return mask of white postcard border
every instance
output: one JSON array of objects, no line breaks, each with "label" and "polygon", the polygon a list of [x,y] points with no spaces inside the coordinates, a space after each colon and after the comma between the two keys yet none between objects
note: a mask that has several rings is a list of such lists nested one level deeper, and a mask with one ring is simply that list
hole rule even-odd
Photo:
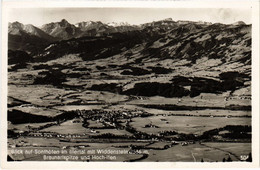
[{"label": "white postcard border", "polygon": [[[187,168],[232,168],[236,167],[243,168],[252,168],[259,167],[259,1],[254,0],[248,1],[227,0],[193,1],[116,1],[75,1],[69,0],[65,1],[57,0],[48,0],[28,1],[19,0],[15,1],[2,1],[2,29],[1,68],[1,86],[0,84],[1,92],[1,120],[0,126],[1,128],[1,168],[6,169],[45,169],[50,168],[69,169],[80,168],[89,169],[118,169],[122,168],[127,169],[151,169]],[[252,7],[252,89],[252,148],[253,162],[251,163],[246,162],[218,163],[203,163],[181,162],[146,162],[142,163],[136,162],[137,163],[115,162],[37,162],[33,161],[29,162],[7,162],[6,158],[7,156],[7,79],[7,40],[8,10],[14,8],[48,8],[53,7],[59,8],[64,7],[118,7],[127,8],[131,7],[136,8],[237,8]]]}]

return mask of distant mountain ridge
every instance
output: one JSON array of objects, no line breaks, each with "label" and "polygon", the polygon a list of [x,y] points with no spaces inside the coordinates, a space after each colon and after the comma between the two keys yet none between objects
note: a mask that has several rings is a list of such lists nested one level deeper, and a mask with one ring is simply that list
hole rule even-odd
[{"label": "distant mountain ridge", "polygon": [[[142,24],[138,25],[132,25],[126,22],[115,22],[103,23],[100,21],[84,21],[74,24],[69,23],[66,19],[62,19],[61,21],[48,23],[43,25],[39,28],[31,24],[25,25],[21,23],[17,22],[9,23],[8,28],[8,33],[14,35],[22,35],[21,31],[33,35],[37,36],[41,38],[53,40],[57,38],[61,40],[73,38],[78,38],[84,36],[100,36],[106,34],[118,32],[123,32],[128,31],[139,30],[147,27],[154,26],[166,27],[167,25],[171,29],[176,26],[188,24],[204,25],[208,26],[213,24],[209,22],[197,21],[199,22],[191,21],[185,21],[183,20],[173,21],[172,18],[166,18],[166,19]],[[242,21],[237,21],[231,25],[247,25]]]},{"label": "distant mountain ridge", "polygon": [[46,33],[42,30],[31,24],[23,25],[24,24],[17,22],[13,22],[15,23],[9,23],[8,28],[8,34],[15,35],[29,34],[30,35],[37,36],[37,37],[45,39],[51,41],[56,39],[50,35]]},{"label": "distant mountain ridge", "polygon": [[46,33],[40,29],[30,24],[26,25],[22,25],[24,24],[17,22],[13,22],[15,23],[9,23],[8,28],[8,49],[15,50],[23,50],[29,52],[34,51],[38,51],[48,44],[57,40],[56,38]]},{"label": "distant mountain ridge", "polygon": [[74,37],[80,34],[81,32],[81,30],[74,25],[69,23],[67,20],[63,19],[59,22],[51,23],[43,25],[41,28],[43,31],[54,37],[61,39],[69,39]]},{"label": "distant mountain ridge", "polygon": [[[72,38],[91,37],[97,37],[109,35],[115,33],[122,33],[132,31],[139,31],[144,29],[151,33],[156,34],[159,32],[172,31],[177,31],[176,34],[180,31],[188,30],[193,31],[201,29],[210,26],[218,25],[220,26],[225,24],[213,24],[209,22],[197,21],[199,22],[191,21],[173,21],[172,18],[166,18],[166,19],[138,25],[132,25],[126,22],[118,22],[120,23],[113,22],[107,23],[103,23],[99,21],[85,21],[74,24],[69,23],[66,19],[62,19],[61,21],[48,23],[39,28],[31,24],[25,25],[21,23],[17,22],[9,23],[8,28],[9,42],[9,49],[31,51],[36,44],[39,49],[49,44],[56,41],[72,39]],[[231,25],[247,25],[243,22],[239,21]]]}]

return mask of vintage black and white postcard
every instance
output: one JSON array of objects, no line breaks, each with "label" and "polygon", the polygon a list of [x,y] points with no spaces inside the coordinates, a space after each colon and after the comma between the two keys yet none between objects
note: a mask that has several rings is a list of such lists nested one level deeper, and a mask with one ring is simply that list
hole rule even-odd
[{"label": "vintage black and white postcard", "polygon": [[25,168],[34,167],[40,162],[43,168],[58,167],[76,167],[80,168],[101,167],[136,167],[144,166],[153,168],[198,167],[259,167],[259,20],[259,1],[227,1],[219,3],[215,1],[172,1],[130,2],[116,1],[112,2],[102,1],[37,1],[33,2],[19,1],[3,1],[2,28],[1,88],[1,166],[6,169],[21,166]]}]

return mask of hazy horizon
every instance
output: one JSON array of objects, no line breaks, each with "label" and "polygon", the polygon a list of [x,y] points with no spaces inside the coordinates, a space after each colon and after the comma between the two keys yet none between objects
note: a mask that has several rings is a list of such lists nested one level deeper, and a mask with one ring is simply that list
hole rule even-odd
[{"label": "hazy horizon", "polygon": [[165,19],[170,18],[175,21],[181,20],[192,21],[199,21],[215,23],[231,24],[241,20],[247,24],[251,24],[251,11],[249,8],[245,9],[211,8],[157,8],[18,8],[16,9],[12,9],[9,14],[8,19],[9,22],[13,22],[17,21],[26,24],[32,24],[39,27],[45,24],[52,22],[58,22],[62,20],[62,19],[66,19],[69,23],[74,24],[84,21],[100,21],[104,23],[117,22],[126,22],[133,25],[137,25],[141,24]]}]

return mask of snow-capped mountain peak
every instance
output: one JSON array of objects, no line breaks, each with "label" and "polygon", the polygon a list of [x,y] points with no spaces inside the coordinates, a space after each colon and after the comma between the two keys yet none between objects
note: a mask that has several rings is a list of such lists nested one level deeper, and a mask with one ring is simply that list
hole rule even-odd
[{"label": "snow-capped mountain peak", "polygon": [[130,26],[130,24],[126,22],[109,22],[111,23],[107,23],[107,25],[115,27],[122,26]]}]

